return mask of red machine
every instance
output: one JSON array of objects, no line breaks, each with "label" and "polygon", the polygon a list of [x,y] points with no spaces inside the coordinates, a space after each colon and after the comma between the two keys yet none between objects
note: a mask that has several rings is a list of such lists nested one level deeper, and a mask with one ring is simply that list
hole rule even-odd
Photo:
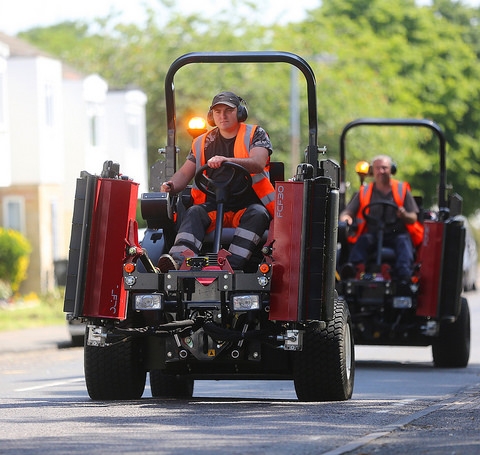
[{"label": "red machine", "polygon": [[[64,311],[70,316],[86,322],[85,377],[89,395],[94,399],[133,399],[142,396],[148,372],[153,396],[191,397],[195,379],[293,379],[298,399],[305,401],[347,400],[352,396],[354,379],[354,355],[350,316],[345,302],[337,297],[335,289],[335,255],[337,244],[339,166],[331,160],[318,158],[316,96],[314,75],[309,65],[297,55],[281,52],[248,52],[244,53],[195,53],[182,56],[171,65],[165,80],[168,139],[164,158],[153,165],[150,186],[155,191],[141,195],[141,212],[148,226],[140,246],[134,221],[135,212],[136,184],[120,179],[119,169],[101,178],[84,175],[78,180]],[[167,180],[176,170],[174,75],[183,66],[192,63],[285,63],[296,66],[305,76],[307,84],[309,131],[306,162],[299,165],[295,181],[284,181],[283,175],[275,177],[275,163],[271,163],[270,179],[276,186],[276,211],[264,243],[242,271],[233,270],[228,261],[229,231],[222,226],[223,197],[228,197],[226,188],[217,200],[217,222],[212,245],[206,237],[200,255],[187,257],[179,269],[161,273],[155,265],[162,254],[168,252],[174,241],[180,217],[190,201],[189,188],[177,196],[159,192],[160,182]],[[231,167],[251,178],[247,170],[230,163]],[[202,191],[200,168],[194,179]],[[215,181],[208,184],[219,188]]]},{"label": "red machine", "polygon": [[[421,210],[419,217],[424,223],[424,236],[421,245],[417,248],[414,269],[411,279],[404,284],[394,277],[395,252],[381,245],[382,234],[377,235],[378,241],[374,260],[366,261],[364,273],[351,276],[342,273],[342,268],[347,261],[350,246],[346,240],[347,225],[340,225],[341,246],[338,264],[339,279],[337,283],[338,293],[347,301],[352,317],[355,342],[359,344],[422,346],[432,346],[434,365],[444,367],[465,367],[468,363],[470,348],[470,318],[467,300],[462,295],[463,260],[466,234],[464,219],[460,215],[458,195],[454,194],[446,198],[445,136],[439,126],[430,120],[406,119],[359,119],[348,124],[342,132],[340,149],[342,166],[341,175],[345,179],[345,166],[347,162],[345,152],[346,133],[352,128],[360,126],[417,127],[428,128],[436,134],[439,144],[439,163],[438,210]],[[345,185],[343,181],[340,208],[345,208]],[[366,173],[359,168],[358,172],[362,183]],[[377,226],[387,224],[385,212],[385,219],[379,220]]]}]

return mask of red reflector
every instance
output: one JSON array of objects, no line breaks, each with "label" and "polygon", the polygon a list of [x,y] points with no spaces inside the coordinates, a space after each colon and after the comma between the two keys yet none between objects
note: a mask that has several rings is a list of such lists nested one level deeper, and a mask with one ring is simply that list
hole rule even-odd
[{"label": "red reflector", "polygon": [[135,269],[135,264],[133,263],[126,263],[124,266],[124,270],[128,273],[132,273]]},{"label": "red reflector", "polygon": [[270,266],[268,264],[264,263],[262,263],[259,267],[260,272],[264,274],[268,273],[270,269]]}]

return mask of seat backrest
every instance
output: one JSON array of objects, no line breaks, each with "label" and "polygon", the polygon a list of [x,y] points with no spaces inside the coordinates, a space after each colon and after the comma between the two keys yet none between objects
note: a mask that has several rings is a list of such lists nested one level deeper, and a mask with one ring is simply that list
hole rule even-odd
[{"label": "seat backrest", "polygon": [[425,212],[423,208],[423,197],[421,196],[413,196],[414,199],[419,209],[418,220],[422,223],[424,222],[425,216]]},{"label": "seat backrest", "polygon": [[285,175],[284,168],[284,164],[285,163],[281,162],[272,161],[271,163],[270,161],[270,181],[274,186],[276,181],[284,181],[284,173]]}]

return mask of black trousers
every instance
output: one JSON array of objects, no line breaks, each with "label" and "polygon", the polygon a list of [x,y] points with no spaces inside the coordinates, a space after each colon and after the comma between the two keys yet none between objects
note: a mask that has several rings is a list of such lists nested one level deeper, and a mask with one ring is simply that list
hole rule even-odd
[{"label": "black trousers", "polygon": [[[253,252],[260,242],[265,231],[269,226],[270,220],[270,216],[266,208],[260,204],[252,204],[246,208],[240,218],[238,226],[236,227],[233,239],[228,249],[231,254],[229,261],[233,269],[242,269],[250,258]],[[170,250],[170,255],[180,264],[184,259],[183,254],[186,249],[191,249],[196,255],[200,252],[206,232],[212,222],[209,212],[213,212],[204,204],[191,206],[186,212],[180,226],[173,246]],[[227,217],[232,218],[233,212],[227,212]]]}]

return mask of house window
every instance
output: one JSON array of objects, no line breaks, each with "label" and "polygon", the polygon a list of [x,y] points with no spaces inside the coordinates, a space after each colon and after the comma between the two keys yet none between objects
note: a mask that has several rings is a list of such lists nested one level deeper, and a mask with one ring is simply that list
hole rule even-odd
[{"label": "house window", "polygon": [[104,107],[100,105],[95,103],[91,103],[88,108],[89,134],[89,141],[91,146],[97,147],[102,145],[104,140]]},{"label": "house window", "polygon": [[25,235],[25,214],[24,199],[21,197],[16,197],[12,196],[4,198],[4,214],[4,227],[8,229],[12,229],[20,232]]},{"label": "house window", "polygon": [[59,224],[58,208],[58,204],[56,200],[50,200],[51,224],[52,248],[52,253],[54,260],[59,259],[59,232],[58,228]]},{"label": "house window", "polygon": [[90,117],[90,145],[94,146],[98,146],[100,142],[99,133],[99,117],[95,115],[94,115]]}]

